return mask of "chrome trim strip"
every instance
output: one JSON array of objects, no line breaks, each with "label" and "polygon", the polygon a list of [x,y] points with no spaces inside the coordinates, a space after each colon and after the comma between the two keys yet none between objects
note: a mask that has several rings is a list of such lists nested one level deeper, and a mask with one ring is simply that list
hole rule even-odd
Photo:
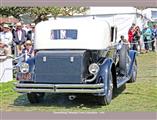
[{"label": "chrome trim strip", "polygon": [[102,82],[101,84],[56,84],[55,87],[58,88],[102,88],[103,86]]},{"label": "chrome trim strip", "polygon": [[56,93],[100,93],[104,92],[104,89],[56,89]]},{"label": "chrome trim strip", "polygon": [[100,93],[104,92],[104,91],[103,87],[102,89],[55,89],[57,90],[53,89],[37,89],[27,88],[29,89],[25,88],[15,88],[15,91],[20,92],[28,93],[31,92],[41,92],[56,93]]},{"label": "chrome trim strip", "polygon": [[18,87],[22,87],[29,88],[27,87],[31,88],[30,87],[36,88],[40,87],[41,88],[55,88],[53,87],[58,88],[101,88],[105,85],[103,83],[97,84],[35,84],[29,83],[31,84],[27,83],[15,83],[15,86]]},{"label": "chrome trim strip", "polygon": [[47,92],[51,93],[54,92],[54,89],[39,89],[25,88],[15,88],[13,89],[17,92],[27,93],[36,92]]},{"label": "chrome trim strip", "polygon": [[38,87],[47,88],[54,88],[54,84],[35,84],[29,83],[31,84],[25,83],[15,83],[13,84],[17,87],[27,87],[25,88],[29,87],[38,88]]}]

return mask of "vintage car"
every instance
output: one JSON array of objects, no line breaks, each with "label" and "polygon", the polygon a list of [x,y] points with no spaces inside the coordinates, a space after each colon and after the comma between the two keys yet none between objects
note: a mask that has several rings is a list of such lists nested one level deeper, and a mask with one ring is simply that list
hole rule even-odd
[{"label": "vintage car", "polygon": [[32,58],[23,59],[22,63],[16,68],[18,69],[17,78],[18,81],[15,85],[15,91],[22,93],[27,93],[28,100],[32,103],[38,103],[43,98],[45,93],[68,93],[70,99],[74,99],[74,95],[81,94],[91,94],[96,97],[97,102],[100,104],[106,105],[110,103],[112,99],[113,91],[125,84],[127,82],[135,82],[137,73],[136,52],[132,50],[129,50],[127,45],[122,43],[118,44],[116,42],[116,29],[110,26],[106,21],[93,19],[89,20],[81,19],[83,20],[71,19],[60,19],[58,20],[53,20],[43,21],[37,24],[35,30],[35,42],[34,46],[35,50],[35,56]]}]

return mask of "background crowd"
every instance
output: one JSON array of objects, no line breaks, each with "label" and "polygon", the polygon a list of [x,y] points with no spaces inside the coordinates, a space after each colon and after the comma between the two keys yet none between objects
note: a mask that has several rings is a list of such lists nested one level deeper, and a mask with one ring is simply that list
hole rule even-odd
[{"label": "background crowd", "polygon": [[140,30],[140,27],[133,23],[129,30],[128,31],[128,41],[130,44],[130,48],[134,50],[139,51],[141,54],[142,47],[144,44],[144,48],[145,52],[149,52],[150,50],[155,51],[157,51],[157,25],[153,25],[152,27],[148,27],[146,24],[142,30]]},{"label": "background crowd", "polygon": [[9,27],[9,25],[4,23],[0,25],[0,47],[3,47],[4,48],[6,52],[5,53],[9,55],[12,54],[16,55],[14,56],[18,56],[22,53],[27,52],[27,54],[32,55],[33,55],[33,47],[35,32],[35,23],[28,24],[26,25],[21,23],[21,22],[17,22],[15,26],[11,25]]},{"label": "background crowd", "polygon": [[[17,22],[15,26],[6,24],[4,23],[0,25],[0,48],[4,48],[6,52],[6,54],[15,54],[13,55],[18,56],[22,53],[26,53],[25,52],[31,56],[35,53],[33,51],[33,47],[35,32],[35,23],[27,24],[22,24],[21,22]],[[150,50],[155,51],[155,48],[157,51],[157,25],[153,25],[152,27],[144,26],[144,30],[140,30],[139,26],[135,26],[137,25],[133,23],[128,31],[128,40],[125,39],[124,36],[121,36],[121,40],[128,43],[131,49],[141,52],[142,48],[143,45],[144,47],[145,52],[149,52]]]}]

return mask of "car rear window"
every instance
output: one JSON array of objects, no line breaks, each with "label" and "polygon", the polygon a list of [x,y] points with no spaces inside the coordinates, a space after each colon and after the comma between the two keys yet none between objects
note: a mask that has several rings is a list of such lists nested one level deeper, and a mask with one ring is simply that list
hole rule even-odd
[{"label": "car rear window", "polygon": [[51,30],[51,39],[54,40],[76,40],[77,38],[78,30],[76,29],[55,29]]}]

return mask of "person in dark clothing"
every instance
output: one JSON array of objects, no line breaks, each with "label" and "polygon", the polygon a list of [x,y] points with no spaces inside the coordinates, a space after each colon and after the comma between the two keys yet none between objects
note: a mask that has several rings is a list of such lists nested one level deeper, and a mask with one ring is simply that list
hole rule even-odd
[{"label": "person in dark clothing", "polygon": [[0,32],[3,32],[3,26],[4,25],[0,24]]},{"label": "person in dark clothing", "polygon": [[141,47],[140,42],[141,32],[139,26],[137,26],[136,25],[135,30],[133,37],[133,50],[139,51],[138,50],[138,44],[140,47],[140,53],[141,51]]},{"label": "person in dark clothing", "polygon": [[147,27],[149,26],[145,26],[142,32],[144,42],[145,46],[146,53],[149,52],[149,41],[151,41],[151,38],[152,32],[150,28]]},{"label": "person in dark clothing", "polygon": [[31,23],[31,29],[32,30],[28,31],[27,36],[27,40],[31,40],[32,42],[33,43],[34,43],[35,33],[35,23]]},{"label": "person in dark clothing", "polygon": [[13,33],[13,40],[15,44],[17,50],[17,54],[18,56],[21,52],[23,45],[27,39],[27,35],[25,30],[22,29],[22,24],[21,23],[17,23],[16,25],[16,29]]},{"label": "person in dark clothing", "polygon": [[151,43],[152,51],[155,51],[155,45],[154,45],[157,35],[157,30],[156,25],[153,25],[152,32],[152,42]]},{"label": "person in dark clothing", "polygon": [[[14,23],[13,23],[9,26],[10,28],[10,30],[12,34],[13,36],[15,31],[16,31]],[[15,44],[12,40],[11,49],[11,53],[14,54],[15,54],[15,48],[14,44]]]}]

